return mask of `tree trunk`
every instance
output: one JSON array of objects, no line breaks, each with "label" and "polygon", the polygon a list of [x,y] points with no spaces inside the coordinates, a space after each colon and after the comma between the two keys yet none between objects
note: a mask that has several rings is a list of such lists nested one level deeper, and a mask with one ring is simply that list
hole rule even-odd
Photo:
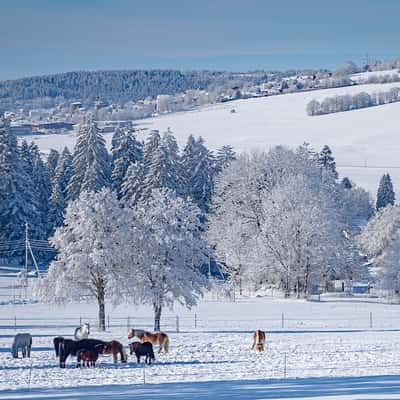
[{"label": "tree trunk", "polygon": [[160,331],[160,322],[162,307],[161,305],[153,304],[154,316],[154,330],[156,331]]},{"label": "tree trunk", "polygon": [[98,298],[99,314],[99,328],[101,331],[105,331],[106,330],[105,315],[105,301],[104,290],[99,290]]}]

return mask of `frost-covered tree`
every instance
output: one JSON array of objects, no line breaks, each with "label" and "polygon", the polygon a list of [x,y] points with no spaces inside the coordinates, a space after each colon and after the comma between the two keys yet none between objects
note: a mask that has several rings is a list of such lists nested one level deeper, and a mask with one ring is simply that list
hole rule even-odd
[{"label": "frost-covered tree", "polygon": [[38,209],[40,216],[41,233],[39,237],[46,238],[49,230],[49,222],[48,218],[49,208],[49,200],[51,193],[51,186],[50,175],[47,166],[42,160],[38,146],[34,142],[29,145],[32,161],[32,176],[33,184],[38,203]]},{"label": "frost-covered tree", "polygon": [[136,205],[141,197],[143,188],[144,174],[144,168],[141,162],[131,163],[128,168],[122,182],[121,189],[121,199],[123,203],[131,207]]},{"label": "frost-covered tree", "polygon": [[134,132],[128,131],[124,131],[119,128],[114,133],[112,141],[112,163],[111,168],[112,172],[111,177],[113,190],[115,190],[119,198],[121,197],[121,187],[124,177],[126,174],[129,166],[133,163],[141,162],[143,158],[143,153],[142,144],[134,137]]},{"label": "frost-covered tree", "polygon": [[318,159],[321,166],[327,171],[331,173],[336,179],[338,178],[338,174],[336,170],[336,163],[331,150],[326,144],[322,149],[319,155]]},{"label": "frost-covered tree", "polygon": [[398,260],[400,253],[400,206],[388,206],[380,209],[373,218],[372,217],[360,236],[359,241],[363,249],[369,258],[378,281],[381,288],[397,295],[400,295],[400,266]]},{"label": "frost-covered tree", "polygon": [[67,187],[71,178],[72,170],[72,155],[67,147],[65,147],[60,157],[57,165],[55,171],[52,182],[52,190],[50,198],[49,221],[51,235],[55,228],[62,225],[64,213],[67,203]]},{"label": "frost-covered tree", "polygon": [[389,173],[385,173],[381,178],[377,193],[376,207],[377,211],[389,205],[394,205],[395,201],[395,193],[393,187],[392,181]]},{"label": "frost-covered tree", "polygon": [[46,163],[49,173],[51,181],[52,180],[57,166],[60,155],[58,151],[53,149],[50,149],[49,155],[48,155]]},{"label": "frost-covered tree", "polygon": [[211,151],[206,148],[204,141],[201,137],[197,140],[190,135],[183,151],[182,158],[182,168],[184,172],[184,194],[189,198],[201,209],[203,213],[207,213],[211,204],[211,198],[213,191],[213,184],[215,171],[214,168],[214,157]]},{"label": "frost-covered tree", "polygon": [[68,199],[73,200],[79,197],[80,193],[84,191],[98,191],[105,187],[110,186],[110,169],[109,156],[106,149],[104,140],[100,133],[96,123],[90,119],[80,126],[78,134],[73,156],[72,169],[72,175],[68,187]]},{"label": "frost-covered tree", "polygon": [[176,301],[190,308],[195,305],[197,300],[208,283],[206,277],[200,273],[200,268],[208,259],[209,253],[207,243],[202,236],[204,229],[199,219],[200,211],[195,205],[177,196],[173,191],[163,189],[161,190],[153,190],[152,195],[145,203],[139,203],[135,209],[135,224],[140,230],[140,235],[135,235],[135,243],[140,250],[134,256],[134,260],[140,267],[138,277],[132,276],[133,281],[139,279],[139,283],[126,283],[131,287],[132,295],[143,302],[153,305],[155,330],[160,330],[160,320],[163,307],[172,307]]},{"label": "frost-covered tree", "polygon": [[218,149],[215,158],[215,169],[216,173],[220,172],[224,169],[230,166],[233,161],[236,160],[236,154],[232,146],[228,145],[225,145]]},{"label": "frost-covered tree", "polygon": [[289,295],[293,290],[305,296],[313,286],[338,277],[351,279],[361,272],[360,265],[352,236],[346,239],[343,232],[348,226],[355,227],[363,223],[370,215],[371,206],[368,195],[364,197],[365,191],[342,189],[330,172],[321,174],[321,166],[317,157],[308,145],[304,145],[293,151],[280,146],[265,154],[242,154],[227,168],[217,175],[212,210],[208,217],[209,225],[208,236],[211,244],[215,246],[217,259],[225,271],[235,283],[244,281],[255,286],[265,283],[277,285]]},{"label": "frost-covered tree", "polygon": [[145,174],[143,184],[143,190],[142,194],[143,198],[150,198],[153,189],[157,189],[166,188],[174,191],[180,195],[182,192],[182,188],[180,172],[179,148],[174,137],[170,131],[165,132],[161,138],[155,130],[149,137],[146,143],[144,159]]},{"label": "frost-covered tree", "polygon": [[38,209],[37,199],[34,193],[32,178],[25,169],[24,164],[21,160],[19,154],[16,137],[9,128],[9,121],[0,116],[0,237],[4,240],[19,240],[23,238],[26,223],[30,224],[32,236],[37,237],[40,235],[40,230],[37,225],[40,220],[40,215]]},{"label": "frost-covered tree", "polygon": [[125,251],[129,247],[127,243],[127,213],[130,209],[122,210],[115,194],[104,188],[98,192],[83,192],[77,200],[70,202],[66,210],[64,226],[57,229],[54,235],[50,240],[58,252],[56,260],[51,263],[47,276],[39,287],[37,293],[42,300],[52,303],[65,303],[93,299],[97,301],[99,314],[99,328],[105,331],[105,308],[106,300],[110,299],[117,304],[122,298],[121,289],[123,285],[120,281],[127,257]]}]

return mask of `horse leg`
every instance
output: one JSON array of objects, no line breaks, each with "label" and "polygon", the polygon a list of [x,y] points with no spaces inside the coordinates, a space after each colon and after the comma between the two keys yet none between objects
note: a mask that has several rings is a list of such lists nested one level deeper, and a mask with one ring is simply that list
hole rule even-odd
[{"label": "horse leg", "polygon": [[140,363],[140,356],[138,355],[136,355],[137,359],[137,363]]},{"label": "horse leg", "polygon": [[113,362],[116,363],[118,362],[118,353],[114,352],[113,353]]}]

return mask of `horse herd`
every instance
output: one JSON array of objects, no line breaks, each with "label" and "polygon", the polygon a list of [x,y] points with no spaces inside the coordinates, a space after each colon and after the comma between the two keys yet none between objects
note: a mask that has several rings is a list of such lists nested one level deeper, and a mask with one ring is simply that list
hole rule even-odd
[{"label": "horse herd", "polygon": [[[112,355],[114,363],[120,362],[126,364],[128,357],[123,345],[118,340],[105,341],[97,339],[88,338],[90,331],[89,323],[85,323],[75,330],[74,339],[69,339],[59,336],[54,338],[53,342],[56,356],[59,360],[59,364],[60,368],[65,368],[67,357],[72,356],[78,357],[76,367],[95,367],[97,361],[100,355]],[[145,357],[145,363],[151,364],[155,359],[153,345],[159,344],[159,353],[163,352],[167,353],[169,349],[169,338],[167,334],[163,332],[156,332],[152,333],[139,329],[130,329],[128,333],[128,339],[138,338],[140,340],[129,344],[130,355],[135,354],[138,364],[142,356]],[[21,350],[23,357],[30,357],[30,353],[32,344],[32,336],[28,333],[19,333],[15,335],[12,347],[12,354],[14,358],[18,358],[18,351]],[[264,351],[265,339],[265,331],[257,330],[252,334],[253,342],[251,349],[256,348],[257,353]]]}]

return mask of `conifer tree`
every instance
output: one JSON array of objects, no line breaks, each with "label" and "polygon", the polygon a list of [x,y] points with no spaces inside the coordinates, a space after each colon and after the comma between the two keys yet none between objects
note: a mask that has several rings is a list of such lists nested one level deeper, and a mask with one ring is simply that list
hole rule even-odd
[{"label": "conifer tree", "polygon": [[379,210],[382,208],[386,207],[389,205],[394,205],[395,201],[395,195],[390,175],[387,173],[382,176],[378,189],[376,204],[376,209]]},{"label": "conifer tree", "polygon": [[136,205],[141,197],[143,187],[144,173],[144,168],[142,163],[138,162],[136,163],[131,163],[128,168],[123,180],[121,188],[121,198],[123,202],[127,205],[132,207]]},{"label": "conifer tree", "polygon": [[89,118],[80,128],[77,138],[77,142],[75,146],[72,165],[72,175],[68,187],[68,199],[73,200],[79,197],[80,193],[84,191],[91,191],[96,192],[110,185],[110,169],[109,156],[106,149],[104,140],[100,133],[96,123]]},{"label": "conifer tree", "polygon": [[184,149],[182,157],[182,166],[185,176],[185,195],[190,198],[204,213],[208,212],[211,202],[211,198],[213,190],[214,168],[215,161],[213,155],[206,147],[202,138],[196,140],[191,136],[189,136],[187,144]]},{"label": "conifer tree", "polygon": [[112,187],[116,192],[119,199],[122,195],[121,190],[122,183],[130,164],[143,161],[143,152],[142,145],[135,137],[132,131],[125,132],[121,129],[117,129],[112,140],[112,173],[111,177],[112,183]]},{"label": "conifer tree", "polygon": [[33,194],[34,193],[32,179],[25,170],[19,155],[16,137],[9,128],[9,122],[4,117],[0,117],[0,239],[7,240],[22,239],[24,236],[25,224],[28,223],[31,231],[36,237],[38,233],[37,228],[39,217],[37,200]]},{"label": "conifer tree", "polygon": [[236,160],[236,154],[232,146],[228,145],[225,145],[218,149],[217,152],[215,159],[215,169],[216,173],[220,173],[222,170],[231,165],[232,161]]},{"label": "conifer tree", "polygon": [[48,155],[46,163],[49,173],[50,178],[52,181],[55,171],[60,155],[58,151],[53,149],[50,149],[49,155]]},{"label": "conifer tree", "polygon": [[336,170],[336,163],[334,157],[332,156],[332,152],[329,146],[325,145],[319,154],[318,160],[321,166],[327,171],[331,173],[336,180],[338,178],[338,174]]}]

